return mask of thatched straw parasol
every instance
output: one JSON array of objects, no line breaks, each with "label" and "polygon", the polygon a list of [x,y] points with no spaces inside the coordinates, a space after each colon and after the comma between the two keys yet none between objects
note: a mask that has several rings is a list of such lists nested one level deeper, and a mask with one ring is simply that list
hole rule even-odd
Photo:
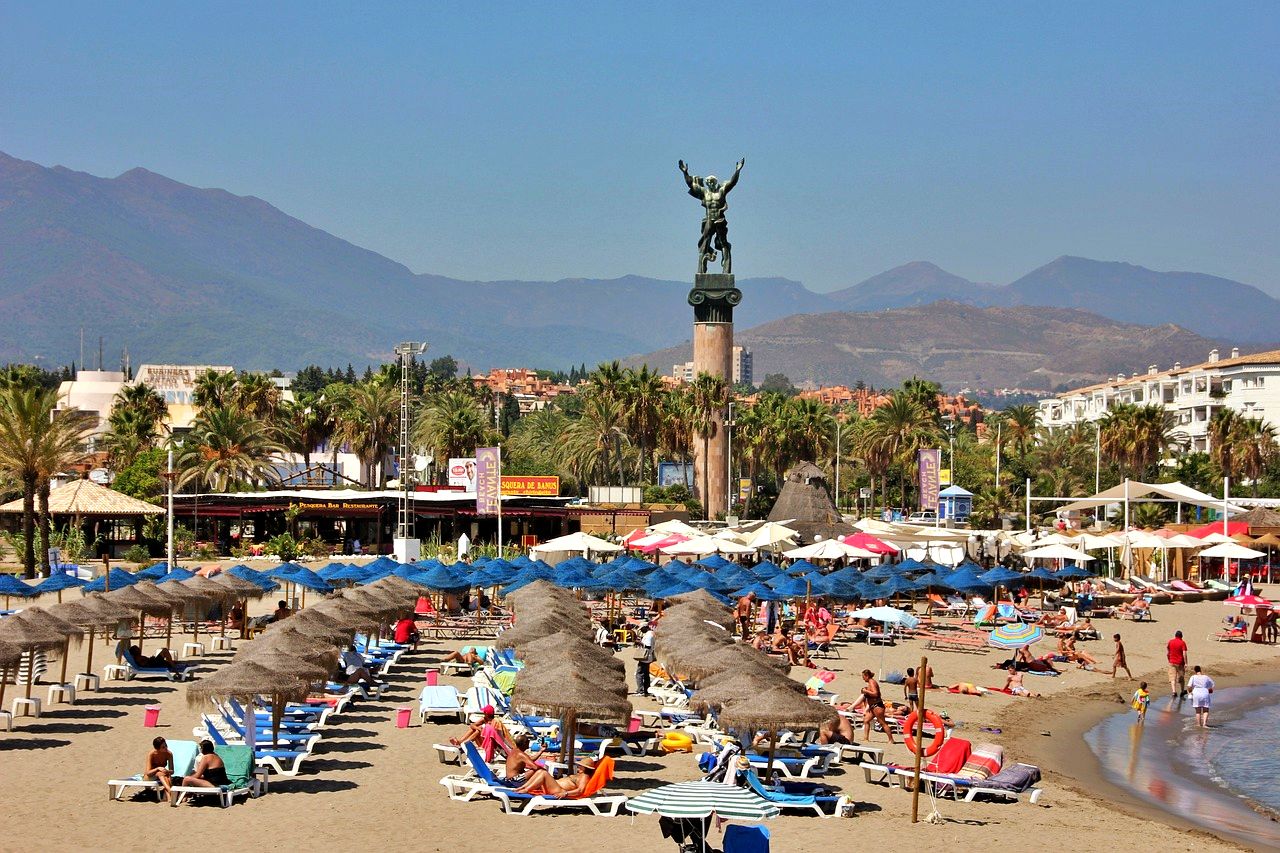
[{"label": "thatched straw parasol", "polygon": [[340,600],[351,601],[376,611],[385,619],[397,615],[405,609],[405,605],[397,600],[393,593],[376,591],[368,587],[358,587],[343,591],[336,598]]},{"label": "thatched straw parasol", "polygon": [[258,599],[266,595],[267,591],[257,584],[234,575],[223,572],[208,579],[213,583],[230,590],[237,599]]},{"label": "thatched straw parasol", "polygon": [[691,701],[691,707],[700,712],[711,710],[717,711],[726,704],[737,701],[748,701],[753,697],[766,693],[774,689],[787,689],[804,696],[803,686],[787,678],[756,672],[725,672],[698,687]]},{"label": "thatched straw parasol", "polygon": [[[766,731],[770,733],[770,753],[766,774],[771,776],[778,731],[786,729],[817,729],[839,715],[833,707],[808,698],[802,693],[780,686],[764,692],[724,703],[719,714],[719,723],[726,730],[734,729],[747,732]],[[743,735],[743,742],[749,742],[751,736]]]},{"label": "thatched straw parasol", "polygon": [[537,713],[553,714],[563,720],[562,742],[567,749],[567,762],[572,765],[578,719],[607,723],[624,724],[630,717],[633,708],[626,698],[626,684],[618,672],[605,668],[560,664],[526,667],[517,677],[512,699],[513,705]]},{"label": "thatched straw parasol", "polygon": [[381,620],[382,616],[380,611],[375,608],[371,608],[362,603],[347,598],[332,598],[313,605],[307,612],[319,612],[352,629],[363,629],[376,626]]},{"label": "thatched straw parasol", "polygon": [[87,655],[84,674],[93,674],[94,633],[97,628],[108,628],[122,621],[132,621],[132,611],[101,596],[87,596],[78,600],[57,605],[49,608],[52,613],[65,620],[88,628]]},{"label": "thatched straw parasol", "polygon": [[248,659],[255,659],[256,655],[267,652],[276,652],[294,656],[319,664],[328,672],[332,672],[336,666],[340,655],[339,648],[324,640],[307,637],[294,631],[279,630],[265,633],[255,640],[242,647],[235,655],[235,660]]},{"label": "thatched straw parasol", "polygon": [[517,657],[530,666],[553,665],[562,662],[594,667],[600,667],[626,672],[623,661],[601,647],[593,643],[586,643],[579,636],[566,632],[558,632],[523,643],[515,647]]},{"label": "thatched straw parasol", "polygon": [[279,674],[305,679],[310,683],[328,678],[334,670],[304,656],[290,654],[269,649],[255,649],[251,652],[238,654],[234,662],[252,662]]},{"label": "thatched straw parasol", "polygon": [[563,615],[541,613],[520,620],[512,629],[502,632],[494,641],[495,647],[500,649],[519,648],[522,644],[541,639],[552,634],[565,633],[572,635],[584,641],[589,641],[594,633],[589,625],[581,617],[573,618]]},{"label": "thatched straw parasol", "polygon": [[292,616],[280,623],[269,626],[262,636],[269,637],[279,633],[295,633],[305,638],[331,643],[340,647],[351,642],[354,630],[339,621],[316,610],[314,606],[303,612]]},{"label": "thatched straw parasol", "polygon": [[765,692],[742,697],[738,700],[725,703],[720,715],[720,724],[726,728],[757,731],[764,730],[774,731],[791,728],[814,729],[835,718],[838,713],[833,707],[808,698],[805,694],[782,686],[778,686]]},{"label": "thatched straw parasol", "polygon": [[678,595],[668,600],[674,604],[667,611],[677,608],[692,607],[701,609],[726,618],[732,618],[733,614],[730,608],[725,605],[705,589],[699,589],[691,592]]},{"label": "thatched straw parasol", "polygon": [[[25,696],[30,699],[32,683],[34,679],[34,656],[37,651],[61,648],[67,644],[69,635],[50,625],[67,624],[53,617],[41,619],[37,612],[40,608],[30,608],[19,613],[0,620],[0,643],[17,648],[28,656],[28,674]],[[0,704],[2,704],[7,672],[4,679],[0,679]],[[75,631],[80,629],[71,626]]]},{"label": "thatched straw parasol", "polygon": [[[304,700],[309,692],[310,680],[278,672],[253,661],[239,661],[223,667],[205,679],[190,685],[187,689],[188,706],[197,707],[215,698],[236,698],[251,706],[257,695],[271,696],[273,743],[277,740],[280,720],[287,702]],[[246,721],[248,733],[252,721]]]},{"label": "thatched straw parasol", "polygon": [[65,684],[68,659],[72,642],[78,645],[82,642],[85,631],[80,624],[68,621],[56,615],[46,608],[36,607],[22,611],[37,624],[63,634],[65,638],[61,651],[61,669],[60,684]]},{"label": "thatched straw parasol", "polygon": [[698,682],[720,673],[737,671],[758,673],[768,676],[785,676],[790,668],[785,660],[770,658],[753,649],[739,644],[735,644],[699,654],[677,654],[671,658],[681,673]]},{"label": "thatched straw parasol", "polygon": [[390,575],[362,588],[382,592],[390,592],[389,598],[403,601],[407,607],[412,607],[422,595],[426,592],[425,588],[396,575]]},{"label": "thatched straw parasol", "polygon": [[577,605],[577,600],[570,590],[558,586],[546,580],[536,580],[506,595],[507,600],[519,606],[526,602],[537,602],[551,600],[556,600]]}]

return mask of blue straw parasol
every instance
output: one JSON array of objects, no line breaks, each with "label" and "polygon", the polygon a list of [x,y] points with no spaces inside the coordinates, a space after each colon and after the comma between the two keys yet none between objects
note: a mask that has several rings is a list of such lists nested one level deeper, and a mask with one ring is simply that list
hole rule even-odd
[{"label": "blue straw parasol", "polygon": [[86,584],[82,589],[86,592],[101,592],[107,588],[107,580],[111,581],[109,587],[113,590],[136,584],[141,579],[138,575],[116,568],[111,568],[107,576],[97,578]]}]

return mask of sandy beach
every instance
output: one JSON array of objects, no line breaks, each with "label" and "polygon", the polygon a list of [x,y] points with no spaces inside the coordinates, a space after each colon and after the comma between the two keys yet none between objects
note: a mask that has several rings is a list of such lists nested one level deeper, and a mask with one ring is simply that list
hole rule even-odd
[{"label": "sandy beach", "polygon": [[[139,771],[152,736],[190,738],[200,712],[186,706],[184,685],[161,681],[105,682],[97,693],[81,693],[77,704],[48,706],[41,719],[19,718],[12,733],[0,733],[0,849],[157,850],[179,844],[208,843],[226,851],[257,850],[272,843],[345,846],[407,842],[426,850],[483,851],[519,848],[584,853],[599,850],[604,832],[610,844],[645,850],[673,849],[651,817],[599,818],[573,815],[505,816],[494,801],[450,801],[437,780],[456,769],[439,764],[430,745],[460,731],[460,725],[394,727],[395,709],[414,704],[426,668],[456,644],[430,641],[402,661],[383,700],[360,703],[332,721],[304,774],[292,780],[273,776],[270,793],[224,811],[212,806],[161,807],[153,803],[108,801],[105,781]],[[1168,850],[1240,849],[1241,845],[1205,833],[1139,802],[1103,780],[1080,734],[1102,716],[1123,709],[1137,682],[1072,668],[1057,677],[1027,677],[1028,686],[1046,699],[930,693],[928,705],[947,712],[964,738],[1004,745],[1007,759],[1039,764],[1046,792],[1039,805],[937,802],[941,822],[910,824],[910,794],[864,783],[862,772],[847,764],[827,779],[859,804],[856,818],[829,820],[788,815],[769,822],[775,850],[822,851],[858,840],[968,849],[1011,840],[1079,852],[1142,846]],[[1221,681],[1263,679],[1273,674],[1277,647],[1207,641],[1229,609],[1216,602],[1156,606],[1154,624],[1097,620],[1104,639],[1081,644],[1109,668],[1112,631],[1122,633],[1133,673],[1150,681],[1154,701],[1168,701],[1163,645],[1177,628],[1185,633],[1192,660]],[[820,662],[838,674],[830,689],[851,700],[857,696],[861,668],[901,670],[918,664],[925,644],[918,639],[887,648],[843,645],[840,659]],[[618,759],[614,790],[627,794],[699,775],[689,754]],[[1003,684],[1002,674],[990,667],[1005,655],[995,650],[983,655],[936,652],[929,655],[938,683]],[[150,704],[162,705],[159,729],[143,728],[143,708]],[[886,759],[906,763],[910,754],[902,745],[887,747]],[[110,657],[110,646],[95,647],[95,669]],[[212,667],[231,657],[223,652],[203,658]],[[83,663],[84,647],[71,653],[72,671]],[[901,688],[885,684],[887,698],[900,698]],[[932,809],[928,798],[921,799],[922,817]],[[871,744],[885,746],[884,735],[872,735]],[[466,679],[444,678],[464,690]],[[251,610],[266,611],[265,600]]]}]

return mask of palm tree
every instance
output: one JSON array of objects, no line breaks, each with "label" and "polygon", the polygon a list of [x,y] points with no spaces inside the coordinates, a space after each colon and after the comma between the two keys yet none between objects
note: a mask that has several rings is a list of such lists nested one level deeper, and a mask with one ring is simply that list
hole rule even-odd
[{"label": "palm tree", "polygon": [[1236,480],[1239,475],[1239,462],[1236,452],[1236,442],[1240,432],[1240,423],[1242,419],[1236,410],[1224,407],[1214,412],[1210,419],[1207,429],[1210,447],[1210,456],[1213,463],[1217,465],[1223,476]]},{"label": "palm tree", "polygon": [[569,419],[556,408],[543,408],[518,419],[509,437],[504,443],[504,468],[509,460],[515,473],[531,473],[544,474],[563,471],[560,449],[563,436],[569,425]]},{"label": "palm tree", "polygon": [[1171,415],[1159,404],[1140,405],[1120,404],[1112,408],[1099,423],[1101,452],[1130,476],[1140,479],[1159,462],[1164,451],[1172,445],[1171,429]]},{"label": "palm tree", "polygon": [[687,467],[692,451],[692,407],[691,396],[687,388],[677,387],[668,392],[662,400],[659,415],[656,444],[659,453],[678,460]]},{"label": "palm tree", "polygon": [[607,483],[610,478],[610,452],[618,458],[619,476],[621,480],[622,446],[630,443],[622,424],[622,403],[595,390],[588,390],[583,394],[581,415],[564,430],[561,439],[561,459],[580,485],[592,482]]},{"label": "palm tree", "polygon": [[810,461],[821,463],[829,459],[834,450],[834,436],[836,428],[836,419],[831,409],[817,400],[794,398],[787,400],[784,445],[792,450],[792,461]]},{"label": "palm tree", "polygon": [[34,578],[36,562],[36,499],[43,494],[41,527],[46,543],[48,539],[48,478],[83,457],[83,442],[89,426],[85,418],[71,413],[55,413],[58,400],[57,391],[21,383],[0,384],[0,469],[20,484],[23,496],[24,575]]},{"label": "palm tree", "polygon": [[627,428],[633,440],[639,447],[639,461],[638,482],[643,484],[645,480],[646,465],[650,455],[657,443],[664,389],[661,377],[650,370],[646,364],[638,370],[627,369],[622,380],[622,396]]},{"label": "palm tree", "polygon": [[703,482],[699,497],[705,508],[710,494],[709,479],[709,445],[711,438],[717,434],[729,397],[727,385],[724,378],[706,373],[699,373],[691,384],[692,426],[694,434],[703,440]]},{"label": "palm tree", "polygon": [[395,386],[375,379],[350,386],[341,400],[338,434],[360,460],[363,468],[362,480],[369,488],[381,482],[381,465],[395,445],[398,433],[400,395]]},{"label": "palm tree", "polygon": [[[466,391],[450,390],[429,395],[420,412],[414,427],[414,440],[417,445],[431,449],[433,456],[441,460],[472,455],[478,447],[489,446],[495,437],[486,415],[477,399]],[[439,466],[439,470],[446,471],[445,466]]]},{"label": "palm tree", "polygon": [[[50,521],[49,503],[51,478],[85,459],[87,455],[87,441],[96,424],[96,418],[91,414],[74,410],[52,411],[50,421],[40,437],[38,448],[38,504],[37,513],[40,536],[39,558],[42,570],[46,575],[49,571]],[[56,406],[57,395],[55,390],[51,395]]]},{"label": "palm tree", "polygon": [[144,383],[123,387],[116,395],[108,421],[108,430],[101,440],[102,445],[107,452],[109,465],[113,470],[118,471],[131,464],[139,453],[155,448],[166,428],[164,421],[167,415],[167,408],[164,398],[152,388]]},{"label": "palm tree", "polygon": [[599,364],[588,380],[588,384],[591,390],[611,400],[618,400],[623,392],[626,377],[619,361],[615,361]]},{"label": "palm tree", "polygon": [[1253,497],[1258,495],[1259,482],[1277,456],[1277,430],[1273,425],[1254,418],[1244,418],[1239,425],[1234,441],[1237,445],[1241,471],[1246,478],[1252,481]]},{"label": "palm tree", "polygon": [[230,404],[236,385],[236,378],[234,373],[207,369],[196,377],[193,388],[193,403],[198,409],[215,408]]},{"label": "palm tree", "polygon": [[907,483],[915,469],[919,450],[937,446],[940,440],[937,422],[911,395],[900,391],[896,391],[891,394],[887,403],[874,411],[867,426],[869,433],[864,439],[868,447],[884,454],[891,462],[900,464],[906,473],[901,482],[901,505],[906,506]]},{"label": "palm tree", "polygon": [[256,484],[278,482],[280,476],[272,463],[272,458],[285,452],[285,448],[262,422],[239,408],[216,407],[202,410],[193,422],[191,431],[182,438],[177,450],[175,465],[179,473],[177,483],[179,487],[192,483],[215,492],[225,492]]},{"label": "palm tree", "polygon": [[1036,406],[1029,404],[1023,404],[1006,408],[1003,412],[1002,438],[1009,442],[1020,459],[1025,458],[1035,441],[1038,424],[1038,411]]},{"label": "palm tree", "polygon": [[892,453],[885,442],[881,441],[878,429],[873,426],[870,417],[857,421],[853,426],[850,445],[850,453],[865,466],[871,478],[871,489],[874,496],[876,481],[880,481],[881,503],[887,505],[887,483],[888,473],[893,461]]},{"label": "palm tree", "polygon": [[235,382],[230,394],[229,403],[246,411],[262,420],[272,420],[282,399],[281,390],[267,374],[246,372],[239,375]]},{"label": "palm tree", "polygon": [[332,436],[332,423],[325,408],[318,398],[312,398],[306,395],[304,399],[280,402],[275,414],[275,431],[280,442],[290,453],[302,456],[305,469],[310,469],[312,452]]}]

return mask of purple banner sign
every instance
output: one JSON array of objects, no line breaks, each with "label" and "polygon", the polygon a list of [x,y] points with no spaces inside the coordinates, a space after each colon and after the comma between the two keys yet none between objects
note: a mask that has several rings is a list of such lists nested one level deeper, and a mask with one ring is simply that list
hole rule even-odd
[{"label": "purple banner sign", "polygon": [[920,497],[919,505],[922,510],[930,510],[937,511],[939,504],[940,476],[940,463],[941,453],[940,449],[920,449],[918,453],[918,477]]},{"label": "purple banner sign", "polygon": [[500,477],[500,447],[487,447],[476,449],[476,510],[478,515],[495,515],[499,513]]}]

